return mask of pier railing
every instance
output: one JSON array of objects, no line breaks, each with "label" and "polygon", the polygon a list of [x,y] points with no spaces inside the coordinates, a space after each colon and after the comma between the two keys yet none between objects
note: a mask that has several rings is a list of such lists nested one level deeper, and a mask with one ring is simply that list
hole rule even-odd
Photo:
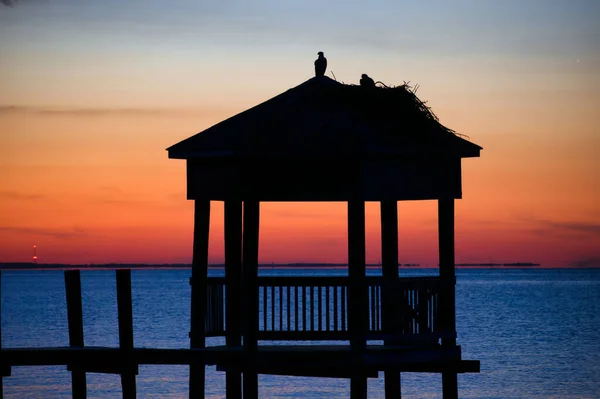
[{"label": "pier railing", "polygon": [[[259,277],[258,282],[259,326],[258,339],[268,340],[349,340],[348,315],[349,278],[345,277]],[[391,281],[385,280],[381,277],[367,277],[365,281],[368,295],[368,339],[397,339],[418,338],[436,339],[443,335],[438,324],[438,318],[440,281],[438,277],[401,278]],[[224,278],[208,278],[206,326],[207,336],[221,336],[226,334],[225,311],[226,291]]]}]

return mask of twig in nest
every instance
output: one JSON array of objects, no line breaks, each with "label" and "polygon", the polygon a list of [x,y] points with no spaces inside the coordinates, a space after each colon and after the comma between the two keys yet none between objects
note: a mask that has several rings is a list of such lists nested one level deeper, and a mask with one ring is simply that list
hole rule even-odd
[{"label": "twig in nest", "polygon": [[379,84],[383,87],[386,88],[391,88],[384,83],[380,81],[378,81],[375,83],[376,85]]}]

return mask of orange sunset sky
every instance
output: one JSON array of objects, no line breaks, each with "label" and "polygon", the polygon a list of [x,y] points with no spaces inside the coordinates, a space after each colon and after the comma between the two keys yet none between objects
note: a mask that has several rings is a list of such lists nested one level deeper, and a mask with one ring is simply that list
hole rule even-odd
[{"label": "orange sunset sky", "polygon": [[[421,85],[417,94],[431,106],[442,122],[484,148],[479,159],[463,160],[463,199],[456,201],[456,262],[540,262],[543,266],[600,265],[600,2],[589,0],[476,0],[391,2],[380,0],[362,1],[162,1],[20,0],[12,7],[0,7],[0,262],[30,262],[34,243],[41,263],[180,263],[192,261],[193,204],[185,196],[185,161],[167,159],[166,147],[311,78],[317,51],[323,51],[337,80],[357,84],[362,72],[393,86],[407,81]],[[270,203],[261,206],[260,262],[343,262],[347,261],[345,203],[286,204]],[[437,264],[436,202],[399,202],[400,263]],[[223,203],[212,203],[210,262],[223,262]],[[379,262],[379,211],[376,203],[367,203],[367,261]]]}]

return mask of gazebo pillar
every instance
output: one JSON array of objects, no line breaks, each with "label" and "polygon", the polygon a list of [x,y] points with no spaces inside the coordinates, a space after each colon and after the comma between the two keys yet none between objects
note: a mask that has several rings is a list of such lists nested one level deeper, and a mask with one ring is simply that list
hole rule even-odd
[{"label": "gazebo pillar", "polygon": [[[226,343],[227,347],[240,347],[242,344],[241,335],[242,300],[241,296],[242,288],[242,204],[241,200],[225,200],[224,206],[225,264],[226,298]],[[242,399],[241,370],[227,369],[226,374],[226,395],[227,399]]]},{"label": "gazebo pillar", "polygon": [[[380,208],[381,233],[382,274],[384,279],[384,283],[382,297],[382,318],[384,334],[398,334],[398,323],[396,310],[398,297],[394,293],[395,286],[394,282],[398,280],[398,220],[397,201],[381,201]],[[399,371],[387,370],[384,371],[385,391],[385,399],[401,399],[401,380]],[[385,339],[384,344],[386,346],[395,344],[392,339]]]},{"label": "gazebo pillar", "polygon": [[362,368],[362,354],[366,348],[366,337],[368,322],[368,293],[366,285],[365,230],[365,204],[364,200],[353,199],[348,201],[348,253],[349,275],[349,321],[350,343],[353,356],[356,362],[356,373],[351,378],[351,399],[367,399],[367,379],[366,374]]},{"label": "gazebo pillar", "polygon": [[243,296],[245,303],[244,311],[245,315],[244,326],[244,337],[243,342],[245,358],[245,365],[243,377],[243,395],[244,399],[258,399],[257,350],[258,312],[258,261],[260,206],[259,202],[254,200],[246,200],[243,204],[243,267],[242,272],[245,288]]},{"label": "gazebo pillar", "polygon": [[[456,281],[455,270],[454,233],[454,199],[450,198],[438,199],[438,222],[439,244],[440,282],[441,282],[440,303],[440,318],[442,330],[450,336],[442,337],[442,347],[456,347],[456,341],[455,298],[455,285]],[[442,387],[444,399],[458,399],[457,373],[452,371],[442,372]]]},{"label": "gazebo pillar", "polygon": [[[191,283],[191,313],[190,348],[205,348],[205,324],[207,301],[207,286],[209,227],[210,223],[210,200],[194,200],[194,220],[193,253]],[[204,398],[205,392],[205,368],[204,364],[190,364],[190,384],[189,395],[190,399]]]}]

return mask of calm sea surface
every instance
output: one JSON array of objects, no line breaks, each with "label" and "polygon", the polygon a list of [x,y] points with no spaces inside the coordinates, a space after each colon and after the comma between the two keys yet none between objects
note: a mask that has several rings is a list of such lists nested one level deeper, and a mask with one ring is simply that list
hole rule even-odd
[{"label": "calm sea surface", "polygon": [[[457,316],[458,342],[463,348],[463,358],[481,360],[481,374],[459,375],[459,393],[461,398],[527,398],[531,399],[566,398],[600,398],[600,269],[462,269],[457,271]],[[68,346],[67,319],[63,275],[61,271],[2,271],[2,346],[7,347]],[[134,341],[136,347],[185,348],[189,346],[188,338],[190,301],[189,270],[133,270],[132,274]],[[82,271],[84,331],[86,345],[118,346],[116,291],[114,271]],[[70,398],[70,373],[62,367],[17,367],[12,369],[12,376],[4,379],[5,398]],[[349,398],[349,381],[342,379],[259,376],[259,393],[262,398]],[[140,366],[137,384],[138,398],[187,398],[188,370],[187,366]],[[441,377],[436,374],[406,374],[402,375],[402,398],[441,398]],[[117,398],[121,396],[120,376],[89,373],[88,378],[88,398]],[[207,371],[207,398],[225,398],[224,375],[209,367]],[[383,398],[383,378],[369,380],[369,398]],[[346,275],[345,270],[294,270],[295,275]],[[401,269],[403,275],[435,275],[436,269]],[[266,275],[284,275],[292,272],[277,269],[261,272]],[[208,345],[222,344],[222,339],[210,339]]]}]

